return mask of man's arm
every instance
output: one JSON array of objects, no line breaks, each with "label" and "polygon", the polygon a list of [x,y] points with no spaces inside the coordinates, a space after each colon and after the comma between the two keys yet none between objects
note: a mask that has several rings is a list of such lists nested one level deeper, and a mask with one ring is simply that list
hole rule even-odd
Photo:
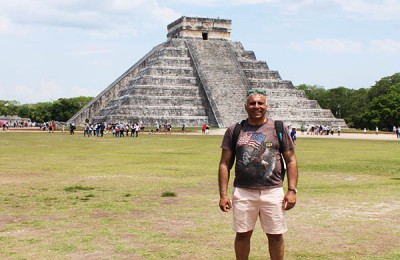
[{"label": "man's arm", "polygon": [[231,160],[232,152],[229,150],[222,149],[222,152],[219,166],[218,177],[219,191],[220,197],[219,206],[221,210],[225,212],[229,211],[232,207],[230,199],[228,195],[229,172],[229,168]]},{"label": "man's arm", "polygon": [[289,149],[283,153],[287,169],[288,190],[285,195],[283,202],[283,207],[287,210],[289,210],[295,206],[296,202],[296,193],[294,190],[296,189],[298,180],[298,173],[297,160],[295,155],[295,151],[293,149]]}]

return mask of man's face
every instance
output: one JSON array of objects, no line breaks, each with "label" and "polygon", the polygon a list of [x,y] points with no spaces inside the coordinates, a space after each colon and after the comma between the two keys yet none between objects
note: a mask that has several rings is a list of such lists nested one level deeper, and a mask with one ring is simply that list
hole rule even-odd
[{"label": "man's face", "polygon": [[266,98],[264,95],[258,94],[252,94],[247,98],[247,102],[245,106],[245,108],[249,118],[256,121],[262,119],[260,118],[264,118],[267,111],[267,103]]}]

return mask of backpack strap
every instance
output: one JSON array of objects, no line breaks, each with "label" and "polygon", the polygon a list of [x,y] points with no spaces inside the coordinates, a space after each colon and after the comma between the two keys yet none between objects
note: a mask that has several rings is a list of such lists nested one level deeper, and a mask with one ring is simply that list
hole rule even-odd
[{"label": "backpack strap", "polygon": [[246,120],[241,120],[243,121],[238,122],[235,126],[232,137],[231,147],[232,155],[230,164],[229,168],[229,172],[231,170],[235,161],[236,155],[236,147],[239,135],[240,135],[240,132]]},{"label": "backpack strap", "polygon": [[284,130],[283,121],[279,120],[276,120],[275,122],[274,120],[276,133],[277,134],[279,142],[279,150],[282,154],[285,149],[283,141],[283,134]]},{"label": "backpack strap", "polygon": [[275,128],[279,143],[279,150],[281,158],[281,173],[282,181],[284,180],[286,169],[285,161],[284,160],[283,153],[286,149],[285,144],[283,141],[283,136],[284,128],[283,121],[279,120],[276,120],[275,123]]}]

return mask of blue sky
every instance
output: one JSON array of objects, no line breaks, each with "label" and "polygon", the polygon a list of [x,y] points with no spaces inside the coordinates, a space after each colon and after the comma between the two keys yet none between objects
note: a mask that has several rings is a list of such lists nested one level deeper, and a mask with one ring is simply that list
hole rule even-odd
[{"label": "blue sky", "polygon": [[96,96],[155,46],[166,41],[167,25],[182,16],[189,16],[232,19],[232,40],[241,42],[247,50],[254,51],[258,60],[266,61],[271,70],[278,70],[283,80],[291,80],[294,85],[305,84],[322,86],[328,89],[342,86],[355,89],[371,87],[380,79],[400,71],[400,0],[281,0],[192,0],[0,0],[0,100],[16,100],[22,103],[31,103],[53,101],[63,97]]}]

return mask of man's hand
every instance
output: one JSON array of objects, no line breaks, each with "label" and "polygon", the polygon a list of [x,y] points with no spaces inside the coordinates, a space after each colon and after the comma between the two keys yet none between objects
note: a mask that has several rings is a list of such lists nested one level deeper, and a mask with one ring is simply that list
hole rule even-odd
[{"label": "man's hand", "polygon": [[295,206],[296,202],[296,193],[290,190],[285,194],[285,196],[283,200],[282,206],[285,210],[289,210],[293,208]]},{"label": "man's hand", "polygon": [[229,174],[229,166],[231,161],[232,153],[230,150],[226,150],[222,149],[221,157],[219,166],[218,177],[219,191],[220,199],[219,206],[222,211],[225,212],[229,211],[232,207],[231,201],[230,200],[227,194],[228,190]]},{"label": "man's hand", "polygon": [[220,200],[219,205],[220,209],[224,212],[228,212],[232,207],[231,201],[230,200],[228,196],[227,195],[225,196],[220,197]]}]

